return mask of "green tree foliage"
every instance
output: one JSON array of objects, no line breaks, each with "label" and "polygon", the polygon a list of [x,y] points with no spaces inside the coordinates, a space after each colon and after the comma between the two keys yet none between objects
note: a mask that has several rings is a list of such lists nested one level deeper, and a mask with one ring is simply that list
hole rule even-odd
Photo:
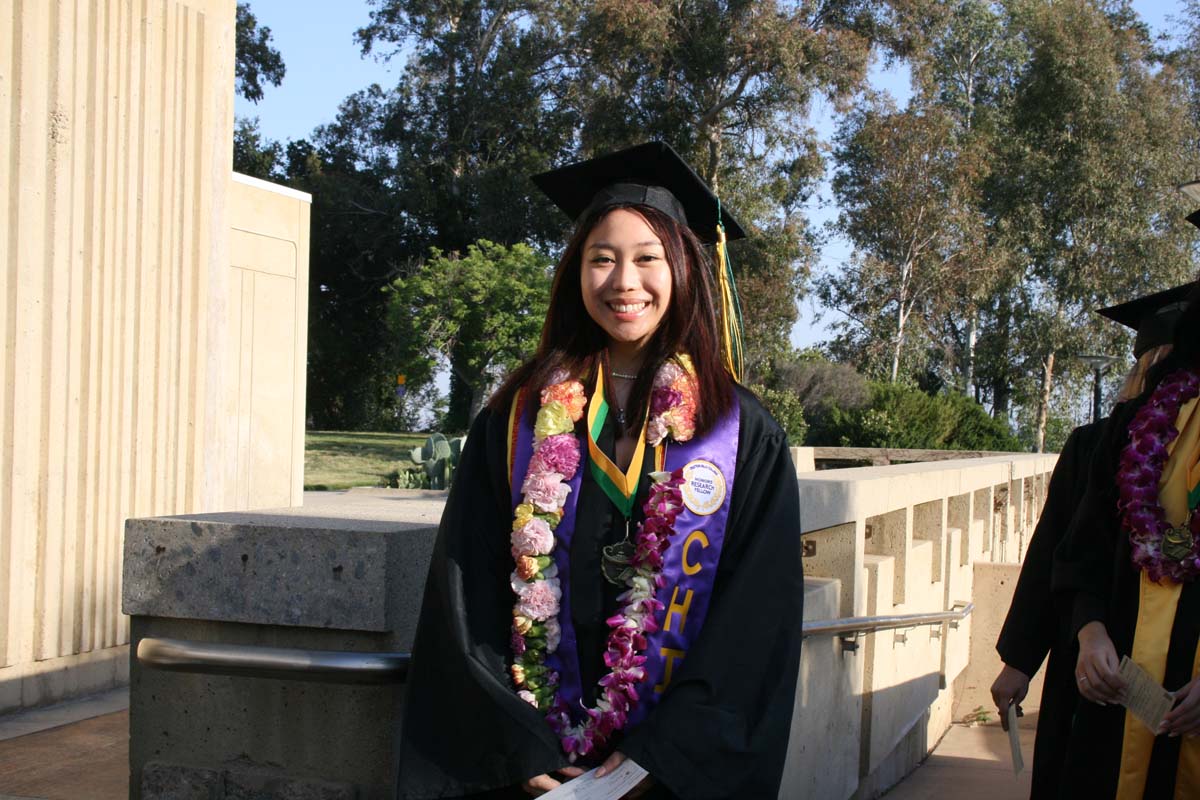
[{"label": "green tree foliage", "polygon": [[[416,268],[426,247],[423,235],[404,210],[404,197],[394,187],[394,154],[374,143],[388,116],[388,96],[378,87],[371,87],[344,100],[335,121],[316,130],[311,141],[291,142],[287,148],[287,172],[290,183],[312,194],[309,303],[308,410],[318,428],[346,430],[378,429],[395,418],[395,379],[407,368],[402,354],[416,350],[418,341],[396,342],[389,327],[385,287]],[[422,391],[418,375],[409,375],[410,391]]]},{"label": "green tree foliage", "polygon": [[[1055,2],[962,0],[940,6],[920,20],[925,47],[911,51],[916,93],[907,110],[886,114],[869,108],[850,116],[839,137],[837,190],[845,212],[839,222],[857,248],[847,271],[822,278],[824,294],[853,314],[829,352],[864,363],[873,375],[885,374],[935,390],[944,387],[960,390],[990,405],[996,418],[1011,419],[1013,405],[1036,408],[1033,445],[1042,447],[1058,380],[1082,387],[1087,375],[1076,356],[1091,352],[1122,353],[1129,338],[1091,314],[1099,306],[1186,280],[1194,236],[1182,219],[1186,211],[1173,189],[1195,171],[1195,125],[1189,121],[1186,85],[1172,61],[1165,62],[1126,1],[1066,0]],[[904,254],[924,244],[929,258],[906,271]],[[882,358],[884,341],[893,345],[889,361]],[[892,267],[881,282],[879,264]],[[937,198],[924,212],[926,197]]]},{"label": "green tree foliage", "polygon": [[236,9],[235,48],[235,70],[236,90],[247,100],[256,103],[264,97],[264,83],[280,86],[286,72],[286,67],[279,52],[272,47],[272,35],[269,26],[260,26],[248,3],[238,3]]},{"label": "green tree foliage", "polygon": [[[413,340],[423,342],[425,347],[410,357],[410,365],[424,359],[426,371],[437,356],[448,360],[460,383],[469,390],[469,419],[480,410],[495,380],[530,356],[536,347],[548,306],[551,261],[525,244],[505,245],[482,240],[467,247],[465,254],[447,253],[434,249],[421,268],[408,277],[394,282],[390,310],[393,331],[410,331]],[[445,428],[455,429],[454,421],[447,421]]]},{"label": "green tree foliage", "polygon": [[1111,337],[1091,314],[1097,306],[1183,281],[1190,270],[1183,206],[1174,195],[1174,186],[1190,176],[1195,164],[1184,157],[1189,136],[1186,99],[1170,70],[1160,70],[1145,28],[1122,2],[1107,10],[1088,0],[1067,0],[1056,4],[1034,4],[1018,17],[1031,56],[1017,78],[1007,136],[1000,154],[1004,164],[994,172],[995,215],[1003,244],[1023,271],[1008,293],[1004,337],[1022,357],[1009,359],[1012,383],[1024,383],[1037,406],[1036,447],[1042,449],[1054,384],[1063,358],[1092,351]]},{"label": "green tree foliage", "polygon": [[844,270],[821,277],[817,289],[825,304],[843,311],[848,322],[838,323],[840,328],[860,327],[865,350],[859,363],[896,382],[912,330],[929,324],[955,295],[953,288],[978,264],[976,243],[983,237],[983,220],[978,208],[979,173],[983,168],[981,154],[964,142],[950,114],[935,105],[898,111],[886,100],[862,106],[848,115],[839,133],[835,154],[839,166],[832,185],[842,210],[836,226],[855,244],[855,254]]},{"label": "green tree foliage", "polygon": [[[403,199],[403,218],[424,240],[418,255],[431,246],[446,252],[461,252],[478,239],[510,245],[523,239],[542,245],[558,238],[564,221],[527,178],[556,164],[570,153],[576,126],[571,97],[574,84],[565,78],[565,41],[579,11],[572,4],[497,0],[456,0],[436,3],[419,0],[372,0],[371,23],[357,33],[365,54],[380,51],[386,59],[407,46],[410,53],[400,85],[386,99],[383,122],[370,143],[392,155],[387,185]],[[473,370],[462,363],[471,356],[458,344],[448,355],[452,371],[447,425],[460,430],[468,424],[474,390],[463,379]]]},{"label": "green tree foliage", "polygon": [[976,402],[958,393],[930,395],[918,389],[887,382],[872,382],[871,401],[866,407],[854,410],[834,409],[825,428],[819,432],[820,439],[810,436],[813,445],[930,449],[1011,451],[1021,450],[1020,443],[1010,432],[1004,422],[994,419]]},{"label": "green tree foliage", "polygon": [[808,426],[805,418],[804,409],[796,394],[789,391],[769,388],[762,385],[756,385],[751,387],[764,406],[781,426],[793,447],[803,443],[808,433]]},{"label": "green tree foliage", "polygon": [[284,148],[280,143],[264,138],[260,132],[258,118],[237,118],[234,128],[233,170],[238,173],[265,180],[274,181],[286,179],[285,171],[285,155]]}]

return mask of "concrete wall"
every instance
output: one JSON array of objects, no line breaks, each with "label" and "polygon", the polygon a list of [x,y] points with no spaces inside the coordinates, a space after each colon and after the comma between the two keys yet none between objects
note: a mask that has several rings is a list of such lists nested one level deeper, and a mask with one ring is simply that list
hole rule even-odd
[{"label": "concrete wall", "polygon": [[[874,798],[905,776],[934,747],[954,719],[991,700],[985,690],[1000,668],[993,649],[999,626],[1006,614],[1019,564],[1022,559],[1039,516],[1055,455],[1012,456],[804,473],[798,475],[806,550],[806,598],[818,601],[827,617],[882,616],[943,611],[973,599],[978,610],[963,622],[860,635],[847,645],[833,638],[811,637],[806,640],[802,669],[804,704],[794,723],[787,774],[794,783],[781,796]],[[819,743],[832,734],[841,743],[835,754]]]},{"label": "concrete wall", "polygon": [[218,469],[224,437],[212,435],[224,422],[220,317],[228,262],[226,200],[231,156],[234,0],[167,0],[163,1],[4,0],[0,10],[0,256],[5,262],[0,274],[0,461],[0,709],[52,700],[66,692],[101,688],[124,678],[128,621],[120,615],[120,538],[124,518],[212,506],[226,496],[225,471]]},{"label": "concrete wall", "polygon": [[[411,650],[425,578],[445,494],[413,492],[405,503],[394,497],[356,496],[354,504],[331,508],[312,505],[275,512],[229,513],[128,521],[125,535],[124,609],[132,617],[133,647],[146,636],[227,644],[366,652]],[[218,798],[386,800],[393,795],[401,686],[341,684],[169,672],[148,667],[135,659],[131,667],[130,743],[131,797],[155,800],[180,797],[180,786],[204,787],[195,796]]]},{"label": "concrete wall", "polygon": [[233,495],[223,508],[242,509],[299,506],[303,501],[303,485],[310,195],[245,176],[234,174],[229,196],[231,267],[228,310],[230,392],[236,399],[237,429],[233,452],[236,475]]},{"label": "concrete wall", "polygon": [[293,504],[301,501],[308,222],[308,198],[240,179],[231,183],[235,0],[0,0],[0,260],[0,532],[0,712],[112,686],[128,680],[129,620],[119,612],[121,527],[127,517]]},{"label": "concrete wall", "polygon": [[[993,564],[1006,555],[1023,558],[1056,456],[1017,456],[797,474],[806,547],[805,620],[936,612],[973,599],[979,611],[964,621],[846,637],[809,636],[804,645],[781,798],[875,798],[906,776],[936,744],[955,718],[955,700],[972,697],[962,686],[989,683],[999,667],[988,656],[1007,605],[1017,564]],[[430,542],[442,500],[435,494],[309,493],[315,507],[275,514],[194,516],[168,520],[130,520],[126,541],[125,610],[134,616],[135,636],[167,636],[233,644],[271,644],[322,649],[404,649],[409,646]],[[191,781],[222,791],[251,779],[336,788],[347,795],[387,798],[395,731],[389,726],[398,696],[390,690],[339,687],[326,696],[301,682],[164,673],[135,663],[131,711],[132,782],[147,800],[161,796],[161,781]],[[359,739],[376,754],[369,760],[343,758],[340,750],[315,767],[307,754],[315,725],[351,753]],[[335,582],[336,567],[349,560],[365,565],[354,585]],[[282,594],[281,584],[300,588]]]}]

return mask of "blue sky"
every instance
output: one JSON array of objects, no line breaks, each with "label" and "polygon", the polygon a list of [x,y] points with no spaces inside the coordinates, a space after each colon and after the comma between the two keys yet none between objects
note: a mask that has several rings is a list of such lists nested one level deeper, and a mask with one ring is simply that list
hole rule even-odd
[{"label": "blue sky", "polygon": [[[281,141],[307,137],[316,126],[333,120],[340,102],[350,94],[374,82],[386,87],[396,82],[403,66],[401,58],[386,63],[373,56],[362,58],[353,33],[369,21],[369,7],[366,0],[248,0],[260,24],[271,28],[274,44],[284,59],[288,73],[280,87],[266,87],[264,99],[256,105],[238,97],[235,106],[237,115],[258,117],[263,135]],[[792,342],[799,347],[814,344],[827,338],[826,324],[836,318],[836,311],[821,312],[810,299],[800,303],[800,318],[792,332]],[[1170,17],[1182,15],[1181,0],[1134,0],[1133,5],[1155,32],[1169,31]],[[878,89],[886,89],[903,102],[909,94],[907,70],[885,71],[878,67],[872,70],[872,82]],[[837,215],[826,183],[808,208],[812,223],[819,225]],[[828,243],[822,255],[822,267],[835,266],[846,259],[850,249],[844,241],[834,240]],[[813,124],[824,139],[830,136],[837,121],[830,109],[819,105],[814,109]]]}]

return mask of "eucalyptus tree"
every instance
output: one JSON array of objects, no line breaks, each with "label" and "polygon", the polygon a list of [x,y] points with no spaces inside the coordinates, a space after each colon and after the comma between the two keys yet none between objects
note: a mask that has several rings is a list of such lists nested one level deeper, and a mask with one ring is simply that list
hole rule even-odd
[{"label": "eucalyptus tree", "polygon": [[1016,78],[1027,57],[1027,49],[1015,31],[1007,3],[984,0],[961,0],[939,6],[941,12],[928,14],[924,36],[929,45],[912,53],[915,92],[919,105],[935,105],[953,120],[958,147],[973,161],[972,178],[976,186],[972,238],[961,242],[965,254],[950,290],[936,317],[928,321],[942,363],[947,369],[946,380],[981,401],[985,394],[977,379],[979,336],[1005,329],[1005,324],[990,324],[989,310],[1004,305],[995,303],[996,296],[1006,290],[1006,254],[997,245],[984,187],[993,169],[1003,121],[1011,104]]},{"label": "eucalyptus tree", "polygon": [[923,107],[914,104],[900,112],[889,99],[879,99],[850,113],[838,132],[835,154],[837,165],[832,187],[842,210],[835,225],[855,246],[853,257],[843,270],[822,276],[816,284],[823,302],[844,312],[848,321],[841,328],[861,328],[866,342],[889,343],[882,373],[893,383],[900,377],[901,365],[913,328],[920,328],[925,340],[930,335],[929,323],[937,310],[950,304],[961,275],[969,273],[982,234],[977,195],[979,155],[962,145],[952,116],[936,104]]},{"label": "eucalyptus tree", "polygon": [[1186,151],[1189,128],[1182,86],[1172,71],[1160,69],[1146,29],[1124,3],[1101,4],[1090,0],[1061,0],[1055,3],[1026,3],[1020,9],[1019,22],[1031,56],[1018,77],[1004,141],[1003,168],[996,171],[993,185],[998,233],[1021,271],[1014,302],[1011,352],[1019,353],[1037,410],[1033,440],[1038,450],[1042,448],[1060,358],[1091,348],[1101,328],[1091,316],[1095,307],[1183,280],[1189,271],[1188,241],[1174,187],[1191,173]]}]

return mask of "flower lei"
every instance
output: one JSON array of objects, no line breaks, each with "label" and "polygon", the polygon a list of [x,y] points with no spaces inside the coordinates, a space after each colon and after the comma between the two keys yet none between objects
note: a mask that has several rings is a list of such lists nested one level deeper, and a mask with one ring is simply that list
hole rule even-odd
[{"label": "flower lei", "polygon": [[1133,564],[1156,582],[1165,577],[1177,582],[1194,580],[1200,573],[1200,509],[1193,509],[1186,524],[1174,528],[1167,520],[1159,499],[1159,486],[1168,455],[1168,445],[1179,435],[1174,423],[1182,406],[1200,393],[1200,374],[1187,370],[1179,370],[1167,376],[1138,411],[1129,427],[1129,442],[1122,452],[1117,477],[1121,520],[1130,537]]},{"label": "flower lei", "polygon": [[[665,607],[655,594],[664,584],[662,570],[677,516],[682,509],[682,472],[655,472],[635,540],[625,591],[617,598],[621,609],[606,621],[610,629],[603,661],[610,671],[600,679],[596,706],[584,709],[583,721],[574,725],[568,704],[558,697],[559,675],[544,662],[558,647],[562,630],[557,618],[560,609],[561,589],[552,555],[555,545],[554,531],[562,517],[571,481],[580,465],[580,445],[573,432],[587,402],[582,383],[560,372],[540,394],[541,403],[534,425],[535,447],[521,490],[524,500],[515,508],[511,546],[516,567],[510,578],[516,601],[513,614],[511,674],[519,697],[544,713],[570,760],[602,750],[613,733],[624,728],[629,714],[640,704],[636,686],[645,679],[647,636],[660,628],[655,615]],[[655,376],[646,431],[647,443],[655,447],[668,436],[684,442],[695,434],[697,395],[690,359],[683,355],[667,361]]]}]

